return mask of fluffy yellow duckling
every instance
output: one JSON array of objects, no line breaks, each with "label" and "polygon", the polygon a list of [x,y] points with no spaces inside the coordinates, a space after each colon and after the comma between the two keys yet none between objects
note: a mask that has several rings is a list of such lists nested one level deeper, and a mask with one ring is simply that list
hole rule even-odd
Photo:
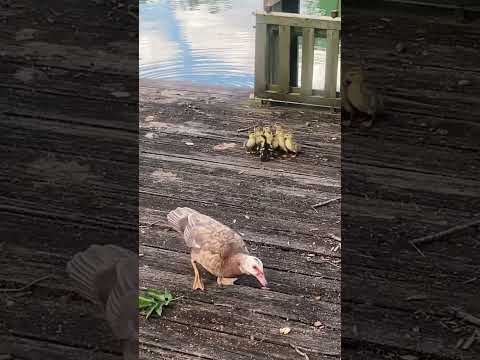
[{"label": "fluffy yellow duckling", "polygon": [[256,140],[255,135],[253,132],[249,132],[248,137],[248,139],[245,144],[245,148],[246,148],[248,152],[252,152],[254,149],[256,145]]},{"label": "fluffy yellow duckling", "polygon": [[265,137],[266,141],[269,146],[272,146],[273,138],[273,134],[271,128],[268,126],[267,126],[263,128],[263,133]]},{"label": "fluffy yellow duckling", "polygon": [[285,145],[289,152],[296,153],[300,150],[300,145],[295,142],[292,135],[293,134],[287,133],[285,135]]},{"label": "fluffy yellow duckling", "polygon": [[263,129],[260,127],[256,128],[255,128],[254,134],[257,147],[258,146],[260,146],[264,140],[263,135]]},{"label": "fluffy yellow duckling", "polygon": [[279,148],[286,153],[288,153],[288,149],[286,148],[285,139],[285,131],[284,133],[283,129],[278,129],[278,127],[275,135],[278,142],[278,148]]},{"label": "fluffy yellow duckling", "polygon": [[345,96],[346,98],[343,104],[345,106],[345,110],[350,113],[350,119],[352,119],[355,112],[359,112],[367,115],[368,119],[363,124],[368,127],[372,125],[376,117],[376,115],[382,113],[384,109],[383,101],[383,97],[366,83],[364,74],[362,70],[357,67],[346,73],[344,81]]},{"label": "fluffy yellow duckling", "polygon": [[274,150],[278,149],[279,145],[278,136],[276,133],[273,137],[272,142],[272,149]]},{"label": "fluffy yellow duckling", "polygon": [[350,126],[353,118],[354,112],[354,110],[349,100],[348,101],[347,91],[349,83],[346,78],[350,71],[354,69],[350,69],[342,73],[341,90],[341,104],[342,118],[343,122],[346,126]]}]

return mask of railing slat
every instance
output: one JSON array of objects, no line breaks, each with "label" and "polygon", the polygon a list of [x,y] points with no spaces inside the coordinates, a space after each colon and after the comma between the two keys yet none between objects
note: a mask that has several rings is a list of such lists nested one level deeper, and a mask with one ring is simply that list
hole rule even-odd
[{"label": "railing slat", "polygon": [[339,31],[333,30],[327,30],[327,44],[326,55],[325,78],[325,93],[327,97],[334,98],[336,97],[337,77],[338,68],[339,46]]},{"label": "railing slat", "polygon": [[302,53],[302,59],[301,82],[301,94],[307,96],[313,95],[312,94],[313,68],[314,66],[314,39],[315,29],[311,28],[303,28]]},{"label": "railing slat", "polygon": [[290,51],[291,35],[291,31],[290,26],[284,25],[280,25],[279,28],[279,79],[280,91],[283,93],[289,93],[290,77]]},{"label": "railing slat", "polygon": [[267,24],[262,24],[256,23],[255,40],[255,93],[260,94],[264,92],[267,88],[267,68],[266,64],[267,54]]}]

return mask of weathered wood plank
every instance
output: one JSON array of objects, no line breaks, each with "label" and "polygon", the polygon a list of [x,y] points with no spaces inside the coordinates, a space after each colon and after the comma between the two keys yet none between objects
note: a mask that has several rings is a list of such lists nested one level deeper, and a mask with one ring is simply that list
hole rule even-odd
[{"label": "weathered wood plank", "polygon": [[[120,105],[114,101],[110,104],[106,103],[105,99],[98,101],[100,99],[80,99],[76,98],[74,102],[71,95],[65,96],[64,101],[59,101],[63,94],[59,93],[38,92],[34,98],[30,97],[31,89],[10,89],[9,96],[0,98],[0,105],[4,108],[5,121],[13,121],[18,117],[27,118],[31,117],[45,121],[60,122],[81,125],[88,125],[95,126],[101,129],[123,130],[128,131],[132,134],[138,130],[138,123],[133,124],[131,120],[132,116],[137,113],[137,105],[120,101],[121,105],[122,111],[116,111],[112,119],[112,109]],[[137,96],[134,92],[128,96]],[[102,119],[101,123],[98,119]]]},{"label": "weathered wood plank", "polygon": [[[15,239],[17,243],[21,244],[26,247],[36,248],[40,246],[44,249],[48,249],[53,252],[62,253],[73,256],[74,252],[82,251],[91,244],[103,244],[114,243],[120,246],[131,249],[138,246],[138,228],[135,226],[125,226],[117,221],[115,224],[105,224],[104,221],[91,222],[62,214],[39,211],[35,212],[31,211],[12,211],[12,209],[0,209],[2,220],[2,228],[4,239]],[[77,235],[72,237],[72,233]],[[67,211],[67,215],[71,212]]]},{"label": "weathered wood plank", "polygon": [[[208,360],[222,359],[227,360],[273,359],[284,360],[289,360],[299,355],[290,347],[285,347],[263,341],[260,339],[243,339],[226,334],[203,329],[195,329],[193,332],[190,327],[185,325],[169,322],[160,322],[155,327],[149,322],[141,322],[141,330],[141,344],[146,345],[153,346],[153,352],[158,346],[158,339],[162,339],[161,347],[164,349],[169,349],[173,350],[175,354],[179,352],[185,354]],[[332,356],[312,353],[307,351],[311,360],[323,360],[332,359]]]},{"label": "weathered wood plank", "polygon": [[[196,155],[194,159],[188,158],[184,155],[169,155],[150,153],[143,153],[141,160],[141,165],[146,174],[155,175],[155,170],[164,169],[163,173],[168,172],[167,164],[172,166],[172,174],[177,173],[179,177],[173,178],[168,181],[173,187],[180,184],[183,178],[187,182],[192,180],[185,170],[190,169],[203,179],[221,183],[224,182],[228,187],[244,183],[249,189],[239,190],[227,197],[251,196],[255,194],[255,185],[251,180],[258,179],[264,179],[268,184],[258,186],[257,194],[262,192],[261,190],[274,196],[275,193],[288,194],[293,197],[303,198],[307,201],[328,200],[331,195],[339,192],[339,181],[333,179],[341,177],[339,169],[325,168],[324,176],[313,174],[309,177],[307,172],[299,173],[291,172],[278,167],[262,169],[256,167],[256,159],[244,161],[235,166],[235,157],[219,156],[202,156]],[[149,180],[147,176],[142,174],[142,184],[148,189],[150,184],[161,181],[162,171],[158,171],[156,178]],[[298,192],[287,188],[291,186],[298,186]],[[206,189],[205,194],[213,190]],[[291,164],[292,171],[296,164]],[[231,175],[238,176],[232,179]],[[205,170],[206,165],[209,169]]]},{"label": "weathered wood plank", "polygon": [[462,358],[468,360],[478,359],[479,354],[477,349],[473,347],[466,352],[456,347],[459,337],[455,336],[452,330],[438,325],[439,318],[433,318],[425,314],[410,313],[393,310],[383,311],[376,307],[365,305],[343,303],[342,319],[344,328],[343,336],[346,340],[355,339],[359,341],[401,348],[419,353],[424,356],[435,355],[439,357],[455,359]]},{"label": "weathered wood plank", "polygon": [[[300,295],[292,295],[271,291],[267,291],[245,286],[233,286],[221,289],[214,283],[207,283],[208,292],[192,292],[192,285],[193,279],[192,275],[186,275],[160,270],[156,263],[140,264],[140,286],[158,288],[167,287],[180,296],[207,304],[222,304],[217,306],[232,310],[241,309],[280,319],[301,323],[310,326],[316,321],[322,321],[329,329],[340,330],[340,304],[335,304]],[[285,306],[289,303],[293,306]]]},{"label": "weathered wood plank", "polygon": [[[301,225],[297,225],[300,220],[283,218],[280,222],[277,214],[279,213],[259,216],[259,222],[252,220],[248,222],[245,218],[245,210],[223,205],[218,207],[210,203],[202,203],[197,201],[174,198],[145,196],[141,193],[141,210],[142,222],[149,224],[159,220],[164,221],[167,212],[174,209],[178,206],[188,206],[216,218],[224,223],[228,224],[241,233],[249,240],[255,243],[278,247],[282,249],[295,249],[326,256],[339,257],[338,252],[332,251],[335,247],[328,235],[331,231],[338,235],[340,224],[339,220],[306,223]],[[326,211],[340,213],[338,207]],[[233,219],[237,219],[237,224],[233,224]],[[262,214],[269,214],[263,210]],[[228,215],[224,209],[228,209]],[[162,211],[158,210],[161,205]]]},{"label": "weathered wood plank", "polygon": [[272,91],[267,91],[262,94],[260,94],[262,98],[269,100],[281,101],[282,102],[307,105],[316,105],[324,107],[332,107],[339,108],[341,105],[341,100],[337,98],[330,98],[320,95],[305,96],[299,93],[280,94],[276,92]]},{"label": "weathered wood plank", "polygon": [[[480,314],[480,306],[477,298],[472,291],[475,284],[458,281],[450,274],[437,275],[433,274],[428,275],[426,271],[422,272],[423,278],[417,275],[413,275],[409,279],[406,275],[401,276],[387,268],[383,270],[378,265],[373,274],[371,268],[348,265],[344,271],[344,280],[342,296],[342,301],[349,302],[361,302],[384,308],[401,310],[407,312],[424,312],[435,315],[447,317],[452,305],[465,309],[474,314]],[[472,280],[476,274],[474,266],[470,266],[471,271],[464,274]],[[366,286],[373,291],[366,292],[362,291]],[[448,261],[438,262],[443,265]],[[419,272],[424,270],[418,267]]]},{"label": "weathered wood plank", "polygon": [[[374,191],[366,189],[372,186],[380,186],[386,183],[390,183],[391,189],[382,193],[371,197],[374,198],[378,197],[387,200],[395,200],[399,202],[409,202],[413,200],[419,205],[433,205],[445,207],[454,210],[459,210],[470,213],[472,217],[479,207],[480,196],[480,192],[477,181],[468,179],[458,179],[427,174],[423,174],[401,170],[384,168],[375,166],[355,164],[349,161],[344,163],[344,169],[348,169],[348,177],[343,175],[345,193],[353,193],[358,190],[362,191],[364,195],[369,192],[372,196]],[[364,181],[364,176],[361,171],[369,171],[369,182]],[[435,187],[431,186],[435,183]]]},{"label": "weathered wood plank", "polygon": [[[468,179],[473,180],[480,175],[480,161],[477,151],[458,149],[454,152],[446,147],[445,148],[429,146],[421,143],[415,144],[408,143],[407,141],[401,143],[396,140],[391,139],[387,142],[383,141],[372,136],[358,136],[353,134],[348,136],[348,141],[342,145],[343,156],[346,161],[353,159],[366,165],[381,166],[388,163],[390,167],[412,172],[425,173],[436,176]],[[371,146],[360,153],[355,151],[361,145],[367,140]],[[393,146],[399,150],[394,153],[386,151]],[[429,136],[438,138],[440,135],[431,135],[432,131]],[[425,161],[428,157],[432,161]]]},{"label": "weathered wood plank", "polygon": [[11,356],[15,359],[37,359],[62,360],[76,360],[80,359],[103,360],[122,360],[122,354],[114,354],[93,349],[87,349],[67,346],[39,339],[25,338],[19,336],[7,335],[0,335],[0,356]]},{"label": "weathered wood plank", "polygon": [[[157,341],[149,341],[145,339],[141,339],[139,342],[139,359],[158,360],[158,359],[181,360],[199,360],[199,357],[195,355],[190,355],[184,352],[183,349],[172,350],[163,348],[161,342]],[[208,359],[203,357],[202,359]]]},{"label": "weathered wood plank", "polygon": [[[189,326],[194,332],[197,328],[215,331],[220,337],[224,334],[232,335],[241,339],[249,339],[253,337],[266,343],[270,343],[280,347],[288,347],[290,343],[302,344],[302,347],[315,354],[338,355],[340,330],[318,329],[312,325],[306,325],[296,322],[292,322],[261,314],[251,310],[208,304],[202,302],[184,298],[184,301],[176,303],[175,306],[165,311],[162,321],[168,321]],[[293,330],[288,337],[280,336],[279,329],[288,326]],[[153,319],[147,328],[153,329],[158,320]],[[209,319],[207,325],[204,319]]]},{"label": "weathered wood plank", "polygon": [[[391,21],[378,24],[374,19],[378,19],[378,15],[359,16],[351,21],[348,28],[351,33],[355,33],[355,42],[360,46],[355,47],[355,55],[350,51],[348,46],[344,47],[345,58],[353,60],[358,59],[365,59],[369,64],[379,63],[383,64],[393,62],[400,64],[399,68],[412,68],[408,65],[433,67],[461,71],[473,71],[478,73],[479,69],[476,59],[476,46],[478,46],[478,25],[468,26],[456,24],[446,24],[439,21],[430,21],[426,22],[424,18],[412,16],[392,16]],[[397,42],[409,43],[409,50],[400,55],[395,54],[394,44],[389,40],[393,39]],[[375,50],[367,45],[372,38],[375,37]],[[382,37],[374,36],[381,30]],[[398,34],[399,25],[402,29],[402,33]],[[426,55],[421,54],[426,49]],[[370,24],[367,28],[364,24]]]},{"label": "weathered wood plank", "polygon": [[[116,221],[135,218],[137,211],[134,206],[119,206],[118,199],[114,196],[120,191],[124,191],[123,199],[127,202],[139,196],[123,184],[133,183],[135,179],[127,177],[133,165],[122,163],[116,163],[114,169],[111,162],[106,160],[78,158],[78,156],[54,154],[47,151],[30,150],[24,149],[21,155],[14,158],[8,158],[2,161],[3,172],[1,178],[6,182],[4,188],[6,192],[2,197],[2,211],[39,213],[38,205],[40,188],[48,192],[48,204],[42,210],[46,212],[50,211],[51,216],[64,216],[81,222],[111,225]],[[78,203],[64,201],[69,194],[65,194],[65,189],[73,186],[76,190],[75,196],[84,196],[83,201],[89,201],[89,208],[86,212]],[[118,174],[118,169],[124,169],[123,176]],[[16,178],[16,182],[7,181]]]}]

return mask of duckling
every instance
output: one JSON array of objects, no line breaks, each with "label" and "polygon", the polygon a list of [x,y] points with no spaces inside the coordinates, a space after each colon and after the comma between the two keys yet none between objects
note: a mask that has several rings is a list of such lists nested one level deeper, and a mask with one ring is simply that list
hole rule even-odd
[{"label": "duckling", "polygon": [[347,104],[345,110],[350,113],[350,119],[352,119],[355,112],[359,112],[367,116],[367,120],[362,123],[365,127],[371,127],[376,118],[377,115],[382,113],[384,109],[383,97],[379,94],[371,87],[366,83],[364,74],[361,68],[355,68],[345,74],[345,93],[346,99],[344,104]]},{"label": "duckling", "polygon": [[258,148],[261,144],[263,139],[263,129],[260,127],[256,127],[254,131],[255,141]]},{"label": "duckling", "polygon": [[274,134],[276,135],[273,135],[272,144],[272,148],[273,150],[277,150],[279,146],[278,134]]},{"label": "duckling", "polygon": [[248,152],[252,152],[255,150],[256,142],[255,134],[253,132],[249,132],[248,136],[248,140],[244,143],[246,144],[244,145]]},{"label": "duckling", "polygon": [[283,152],[288,153],[288,149],[286,148],[285,139],[285,131],[284,133],[283,129],[277,129],[276,133],[276,137],[278,142],[278,148],[280,148]]},{"label": "duckling", "polygon": [[300,145],[295,142],[292,135],[293,134],[287,133],[285,135],[285,145],[289,152],[295,153],[296,154],[300,149]]},{"label": "duckling", "polygon": [[350,126],[353,118],[355,110],[353,108],[347,96],[348,83],[346,79],[345,80],[346,75],[343,75],[342,81],[341,84],[341,107],[342,119],[345,126]]},{"label": "duckling", "polygon": [[265,136],[266,141],[269,146],[272,146],[273,136],[273,134],[271,128],[268,126],[264,127],[263,128],[263,133]]}]

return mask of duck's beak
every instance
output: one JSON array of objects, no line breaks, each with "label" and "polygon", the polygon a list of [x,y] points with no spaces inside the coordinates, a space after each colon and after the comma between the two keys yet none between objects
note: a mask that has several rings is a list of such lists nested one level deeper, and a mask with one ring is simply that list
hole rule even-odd
[{"label": "duck's beak", "polygon": [[263,287],[267,287],[268,284],[265,277],[264,273],[260,272],[258,272],[256,276],[257,280],[259,281],[262,286]]}]

